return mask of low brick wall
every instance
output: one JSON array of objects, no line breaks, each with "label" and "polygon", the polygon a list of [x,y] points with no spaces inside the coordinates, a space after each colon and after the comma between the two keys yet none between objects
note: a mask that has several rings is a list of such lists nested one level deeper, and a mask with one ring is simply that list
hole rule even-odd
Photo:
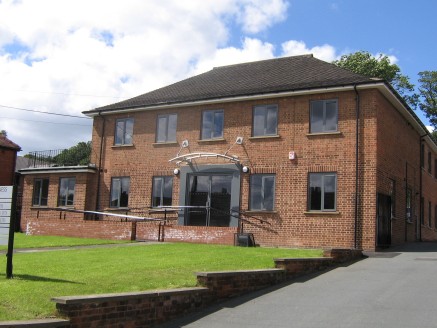
[{"label": "low brick wall", "polygon": [[132,234],[134,222],[106,221],[97,221],[66,218],[68,219],[50,218],[41,218],[37,219],[28,220],[26,233],[30,235],[50,235],[74,237],[80,237],[122,240],[132,240]]},{"label": "low brick wall", "polygon": [[326,257],[330,257],[337,263],[343,263],[352,261],[357,260],[363,257],[362,250],[356,249],[355,249],[334,248],[330,249],[325,249],[324,252],[323,256]]},{"label": "low brick wall", "polygon": [[60,315],[69,318],[71,328],[88,327],[103,327],[107,328],[124,327],[149,327],[172,319],[204,307],[212,302],[211,296],[207,288],[189,288],[148,292],[140,292],[97,295],[65,297],[59,297],[51,299],[56,302],[56,307]]},{"label": "low brick wall", "polygon": [[253,291],[268,287],[286,281],[286,274],[285,270],[279,269],[268,269],[266,270],[231,271],[229,272],[203,272],[197,273],[197,278],[198,286],[207,287],[213,295],[215,299],[222,299],[234,297]]},{"label": "low brick wall", "polygon": [[310,273],[326,269],[334,264],[334,260],[331,258],[324,258],[290,258],[274,259],[276,269],[277,268],[282,269],[286,272],[287,278],[291,278]]}]

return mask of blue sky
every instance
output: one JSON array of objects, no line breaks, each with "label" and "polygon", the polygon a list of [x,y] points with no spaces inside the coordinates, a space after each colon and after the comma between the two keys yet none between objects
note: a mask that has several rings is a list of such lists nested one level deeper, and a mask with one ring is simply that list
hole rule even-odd
[{"label": "blue sky", "polygon": [[[62,0],[1,0],[0,5],[0,129],[7,130],[9,138],[21,146],[23,155],[29,151],[66,148],[91,138],[91,119],[55,116],[16,109],[10,107],[80,116],[83,111],[135,96],[221,65],[292,55],[311,53],[316,57],[326,61],[338,59],[342,55],[364,49],[375,55],[382,53],[390,57],[415,84],[418,72],[425,70],[437,70],[434,57],[437,49],[434,17],[437,12],[437,1],[425,0],[269,0],[166,0],[123,0]],[[424,122],[429,124],[421,113],[417,112]]]}]

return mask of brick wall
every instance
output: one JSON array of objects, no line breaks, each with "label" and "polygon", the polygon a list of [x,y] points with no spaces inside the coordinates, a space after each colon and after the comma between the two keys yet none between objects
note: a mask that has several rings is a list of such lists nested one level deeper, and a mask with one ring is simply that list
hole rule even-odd
[{"label": "brick wall", "polygon": [[15,169],[15,165],[17,153],[18,151],[4,148],[0,148],[0,186],[9,186],[14,184]]}]

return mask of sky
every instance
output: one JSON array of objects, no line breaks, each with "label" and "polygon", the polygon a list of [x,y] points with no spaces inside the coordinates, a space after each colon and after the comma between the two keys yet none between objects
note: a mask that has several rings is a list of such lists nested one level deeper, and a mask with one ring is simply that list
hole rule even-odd
[{"label": "sky", "polygon": [[[436,70],[437,36],[435,24],[437,1],[425,0],[183,0],[0,0],[0,130],[6,130],[9,139],[21,146],[20,156],[35,151],[70,148],[79,142],[91,140],[92,121],[81,112],[133,97],[222,65],[311,53],[317,58],[330,62],[346,54],[364,50],[376,55],[385,54],[401,68],[401,72],[417,85],[417,73],[426,70]],[[429,124],[422,112],[416,110],[425,125]],[[51,112],[59,115],[48,115],[40,112]]]}]

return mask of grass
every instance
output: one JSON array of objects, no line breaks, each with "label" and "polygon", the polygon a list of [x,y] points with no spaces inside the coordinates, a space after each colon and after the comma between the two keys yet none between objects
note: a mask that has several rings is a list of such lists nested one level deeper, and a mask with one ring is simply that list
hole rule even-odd
[{"label": "grass", "polygon": [[273,267],[273,257],[312,257],[321,256],[321,250],[298,250],[271,248],[247,248],[228,246],[189,244],[177,243],[179,244],[158,244],[139,246],[72,250],[31,253],[14,253],[14,279],[5,279],[6,257],[0,257],[0,320],[16,320],[49,317],[55,315],[55,304],[49,300],[56,296],[93,294],[174,288],[195,286],[196,282],[194,272],[269,268]]},{"label": "grass", "polygon": [[[131,241],[112,240],[108,240],[85,238],[64,237],[54,236],[48,236],[28,235],[21,233],[15,233],[14,240],[14,249],[32,248],[47,247],[70,247],[74,246],[95,245],[115,244],[120,243],[127,243]],[[8,245],[0,245],[0,250],[7,250]]]}]

